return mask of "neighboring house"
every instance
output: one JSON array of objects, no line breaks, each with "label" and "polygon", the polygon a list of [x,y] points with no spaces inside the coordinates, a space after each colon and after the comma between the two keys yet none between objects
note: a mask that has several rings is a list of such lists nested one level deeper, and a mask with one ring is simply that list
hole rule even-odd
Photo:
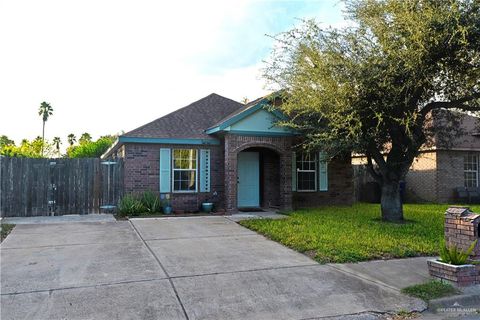
[{"label": "neighboring house", "polygon": [[[480,186],[480,134],[478,128],[479,118],[468,114],[461,114],[458,125],[462,128],[463,133],[451,140],[447,144],[443,143],[439,137],[435,136],[432,145],[422,149],[418,157],[414,161],[406,177],[406,200],[414,202],[423,201],[442,203],[453,203],[466,200],[457,198],[456,189],[460,187],[476,188]],[[365,163],[365,158],[353,156],[352,161],[355,168],[355,176],[357,183],[356,191],[361,190],[364,183],[373,180],[368,177],[365,171],[357,168]],[[433,120],[433,125],[443,118],[440,112]]]},{"label": "neighboring house", "polygon": [[224,209],[229,212],[244,208],[272,208],[288,209],[326,204],[349,204],[353,202],[352,169],[350,159],[333,159],[327,163],[323,160],[321,151],[308,154],[294,151],[301,137],[288,129],[274,124],[285,115],[270,109],[270,99],[261,98],[245,105],[216,94],[212,94],[187,106],[122,135],[103,158],[120,157],[124,159],[124,179],[125,192],[132,193],[148,190],[156,191],[164,198],[170,199],[173,210],[198,211],[202,202],[214,202],[218,210]]}]

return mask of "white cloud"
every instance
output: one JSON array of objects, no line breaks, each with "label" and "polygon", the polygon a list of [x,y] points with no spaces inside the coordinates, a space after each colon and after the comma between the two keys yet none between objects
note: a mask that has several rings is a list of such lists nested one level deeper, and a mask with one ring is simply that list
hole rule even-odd
[{"label": "white cloud", "polygon": [[[255,43],[261,43],[265,33],[279,32],[278,28],[291,25],[305,4],[292,2],[297,10],[286,20],[289,13],[287,9],[265,10],[267,6],[276,7],[288,4],[280,2],[224,1],[84,0],[80,1],[58,0],[1,0],[0,5],[0,100],[0,134],[5,134],[18,141],[24,138],[33,138],[41,133],[41,118],[36,114],[41,101],[50,102],[54,109],[54,114],[47,123],[46,138],[60,136],[65,140],[70,131],[78,135],[86,131],[98,136],[123,130],[127,131],[214,92],[238,100],[245,96],[252,99],[265,93],[259,70],[263,51],[255,47]],[[211,69],[217,62],[222,67],[215,70]],[[286,21],[276,21],[277,16]],[[236,45],[243,42],[246,46]]]}]

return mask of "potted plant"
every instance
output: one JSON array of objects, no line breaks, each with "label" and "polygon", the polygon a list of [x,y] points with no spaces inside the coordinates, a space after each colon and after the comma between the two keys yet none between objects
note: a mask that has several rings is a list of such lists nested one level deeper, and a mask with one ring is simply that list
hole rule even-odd
[{"label": "potted plant", "polygon": [[163,208],[163,213],[166,214],[171,214],[173,210],[172,211],[172,207],[171,205],[168,201],[164,203]]},{"label": "potted plant", "polygon": [[202,212],[209,213],[213,212],[214,202],[217,196],[218,195],[216,191],[214,191],[211,197],[206,199],[206,201],[204,202],[202,202],[201,207]]},{"label": "potted plant", "polygon": [[429,260],[428,263],[429,271],[430,275],[439,279],[451,282],[458,286],[466,286],[480,283],[480,266],[474,262],[469,260],[469,256],[473,251],[477,243],[476,239],[465,252],[454,245],[448,246],[447,242],[441,245],[440,252],[440,258],[437,260]]},{"label": "potted plant", "polygon": [[211,213],[213,209],[213,203],[211,202],[203,202],[202,205],[202,212],[209,213]]}]

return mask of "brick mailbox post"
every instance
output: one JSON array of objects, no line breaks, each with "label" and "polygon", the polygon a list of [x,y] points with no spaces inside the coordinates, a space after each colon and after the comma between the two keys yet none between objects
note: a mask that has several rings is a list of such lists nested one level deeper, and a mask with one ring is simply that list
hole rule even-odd
[{"label": "brick mailbox post", "polygon": [[[472,243],[479,238],[480,215],[472,212],[468,208],[462,207],[449,207],[445,213],[445,224],[444,231],[446,243],[450,246],[456,246],[464,251],[467,250]],[[477,244],[471,256],[472,260],[480,260],[480,243]]]},{"label": "brick mailbox post", "polygon": [[[468,208],[462,207],[449,207],[445,213],[444,235],[447,246],[455,246],[465,252],[474,241],[479,239],[480,231],[480,215],[472,212]],[[456,285],[461,286],[466,286],[476,284],[480,284],[480,264],[453,265],[441,262],[437,260],[430,260],[428,263],[430,275],[437,278],[451,282]],[[480,262],[480,239],[476,245],[470,257],[471,259]]]}]

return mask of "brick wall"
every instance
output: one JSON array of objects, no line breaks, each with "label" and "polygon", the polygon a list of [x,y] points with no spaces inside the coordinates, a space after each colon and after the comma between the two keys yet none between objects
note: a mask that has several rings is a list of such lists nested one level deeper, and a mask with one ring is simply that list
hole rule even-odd
[{"label": "brick wall", "polygon": [[275,152],[268,149],[263,149],[261,152],[261,167],[262,175],[261,173],[262,185],[261,183],[262,191],[261,197],[262,203],[262,207],[280,207],[280,171],[279,156]]},{"label": "brick wall", "polygon": [[[456,203],[455,187],[464,187],[464,157],[469,151],[445,150],[437,150],[435,151],[422,152],[419,156],[415,158],[406,177],[407,202],[417,202],[426,201],[440,203]],[[366,163],[366,158],[358,157],[354,159],[354,164],[363,165]],[[356,177],[357,180],[362,177]],[[359,179],[363,181],[366,179]]]},{"label": "brick wall", "polygon": [[456,266],[448,264],[433,260],[429,260],[431,261],[427,261],[430,276],[447,281],[457,286],[462,287],[468,286],[476,284],[480,284],[480,265],[464,265]]},{"label": "brick wall", "polygon": [[437,202],[437,157],[436,152],[426,152],[421,154],[415,158],[405,180],[406,181],[407,201],[415,202],[422,201]]},{"label": "brick wall", "polygon": [[273,137],[243,136],[230,134],[226,134],[224,146],[225,150],[225,196],[226,209],[230,212],[237,211],[237,156],[239,152],[249,148],[265,148],[275,152],[278,156],[279,176],[278,193],[280,209],[292,209],[291,174],[291,162],[292,158],[291,153],[292,138],[288,137]]},{"label": "brick wall", "polygon": [[211,188],[209,193],[171,193],[171,203],[174,210],[198,211],[202,202],[211,201],[215,191],[218,195],[215,200],[218,209],[224,209],[224,191],[223,182],[224,164],[223,148],[219,146],[179,145],[145,144],[128,144],[123,145],[124,151],[125,193],[140,192],[150,190],[157,192],[159,191],[159,160],[161,148],[172,148],[211,149]]},{"label": "brick wall", "polygon": [[349,158],[345,159],[340,158],[329,161],[328,168],[328,191],[308,192],[293,192],[293,204],[295,208],[310,207],[325,205],[351,205],[354,201],[353,169]]},{"label": "brick wall", "polygon": [[437,151],[437,169],[438,167],[437,176],[437,202],[444,203],[455,203],[455,187],[464,187],[464,157],[467,152],[465,151]]},{"label": "brick wall", "polygon": [[[272,206],[287,210],[293,207],[309,207],[330,204],[351,204],[353,200],[352,167],[349,159],[332,161],[328,166],[329,182],[329,187],[327,192],[301,193],[292,193],[292,138],[286,137],[260,137],[232,135],[228,134],[224,138],[225,143],[219,146],[173,145],[129,143],[122,146],[115,154],[119,157],[124,157],[125,174],[124,181],[126,193],[139,192],[150,190],[158,193],[159,187],[159,154],[161,148],[184,148],[203,149],[207,148],[211,150],[211,193],[171,193],[171,201],[173,210],[198,211],[202,202],[212,201],[213,193],[217,191],[217,197],[214,198],[218,209],[225,209],[231,212],[237,210],[237,159],[238,153],[250,148],[261,152],[262,175],[261,192],[261,206],[266,207]],[[228,156],[224,157],[226,151]]]}]

